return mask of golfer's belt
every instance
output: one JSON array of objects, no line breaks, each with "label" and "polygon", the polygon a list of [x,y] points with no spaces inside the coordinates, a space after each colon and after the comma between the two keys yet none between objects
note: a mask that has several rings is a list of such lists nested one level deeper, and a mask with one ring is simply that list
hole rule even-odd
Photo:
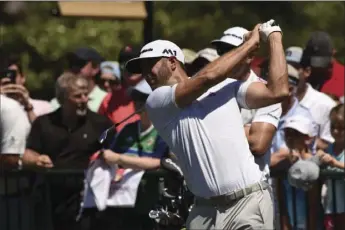
[{"label": "golfer's belt", "polygon": [[240,189],[229,193],[224,195],[208,198],[195,197],[195,205],[217,206],[221,206],[228,205],[243,198],[244,197],[250,194],[258,191],[267,189],[270,185],[266,182],[262,181],[251,185],[243,189]]}]

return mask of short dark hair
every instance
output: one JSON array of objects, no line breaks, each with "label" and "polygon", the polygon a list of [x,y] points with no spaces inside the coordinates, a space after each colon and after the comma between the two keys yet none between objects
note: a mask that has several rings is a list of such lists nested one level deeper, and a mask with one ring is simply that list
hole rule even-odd
[{"label": "short dark hair", "polygon": [[15,55],[11,54],[10,55],[2,54],[1,53],[0,62],[0,69],[3,70],[4,70],[8,68],[12,65],[16,65],[20,74],[23,74],[23,71],[21,62],[19,57]]}]

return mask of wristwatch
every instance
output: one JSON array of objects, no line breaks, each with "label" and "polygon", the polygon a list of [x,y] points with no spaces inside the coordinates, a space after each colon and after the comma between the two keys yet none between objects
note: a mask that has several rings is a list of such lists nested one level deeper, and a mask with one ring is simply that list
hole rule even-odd
[{"label": "wristwatch", "polygon": [[24,110],[28,112],[33,110],[33,105],[32,104],[28,104],[28,105],[24,107]]},{"label": "wristwatch", "polygon": [[19,156],[17,164],[18,166],[18,170],[21,170],[23,167],[22,156]]}]

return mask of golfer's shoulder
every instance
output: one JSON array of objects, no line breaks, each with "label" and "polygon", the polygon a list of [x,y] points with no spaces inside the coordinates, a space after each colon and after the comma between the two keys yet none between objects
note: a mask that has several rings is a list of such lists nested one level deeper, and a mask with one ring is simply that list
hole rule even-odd
[{"label": "golfer's shoulder", "polygon": [[176,85],[172,86],[162,86],[157,88],[151,93],[147,99],[146,104],[146,108],[148,109],[152,109],[163,108],[172,104],[173,102],[174,104],[175,96],[175,91]]}]

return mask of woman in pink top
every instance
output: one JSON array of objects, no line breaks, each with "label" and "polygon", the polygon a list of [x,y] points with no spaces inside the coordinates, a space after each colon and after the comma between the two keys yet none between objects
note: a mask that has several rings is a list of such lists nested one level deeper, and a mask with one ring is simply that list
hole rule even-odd
[{"label": "woman in pink top", "polygon": [[[104,82],[104,87],[107,88],[108,94],[103,100],[99,109],[99,113],[106,116],[113,121],[114,124],[121,121],[136,111],[132,100],[129,96],[126,89],[121,82],[121,76],[119,66],[117,63],[111,62],[102,62],[101,65],[101,82]],[[135,115],[129,119],[116,127],[117,131],[121,130],[126,124],[134,122],[139,120],[139,115]]]}]

